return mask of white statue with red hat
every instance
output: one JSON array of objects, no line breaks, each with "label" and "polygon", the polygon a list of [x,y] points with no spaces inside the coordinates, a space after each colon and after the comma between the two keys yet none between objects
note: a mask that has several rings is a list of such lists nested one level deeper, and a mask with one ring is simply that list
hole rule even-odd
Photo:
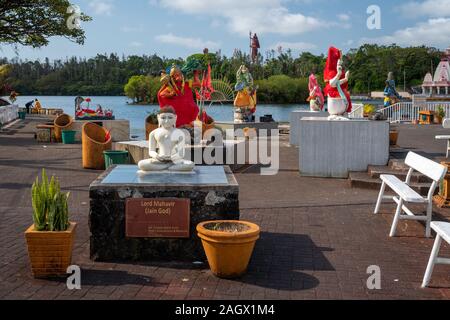
[{"label": "white statue with red hat", "polygon": [[328,102],[327,105],[329,114],[330,112],[329,120],[350,120],[345,117],[345,113],[351,112],[352,106],[350,95],[348,91],[348,82],[350,73],[349,71],[345,72],[342,59],[342,52],[338,49],[334,47],[329,47],[328,56],[324,72],[324,79],[326,86],[324,90]]}]

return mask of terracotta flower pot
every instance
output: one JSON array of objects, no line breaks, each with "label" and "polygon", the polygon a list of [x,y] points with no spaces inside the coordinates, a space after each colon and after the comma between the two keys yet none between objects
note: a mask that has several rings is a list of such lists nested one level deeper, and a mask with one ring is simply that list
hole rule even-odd
[{"label": "terracotta flower pot", "polygon": [[201,238],[211,271],[217,276],[223,278],[235,278],[240,276],[246,272],[256,241],[259,237],[260,229],[258,225],[249,222],[228,220],[220,220],[216,221],[209,221],[203,222],[197,225],[198,236]]},{"label": "terracotta flower pot", "polygon": [[65,130],[69,130],[73,123],[73,118],[66,114],[63,114],[59,116],[54,120],[54,130],[55,140],[58,142],[62,142],[62,131]]},{"label": "terracotta flower pot", "polygon": [[76,223],[70,223],[70,226],[67,231],[59,232],[35,231],[34,224],[25,232],[25,236],[28,248],[28,253],[31,265],[32,272],[35,277],[45,277],[62,275],[66,275],[67,268],[71,265],[72,253],[76,227]]},{"label": "terracotta flower pot", "polygon": [[393,146],[397,145],[397,143],[399,132],[395,130],[391,130],[389,134],[390,135],[389,139],[390,137],[390,145]]}]

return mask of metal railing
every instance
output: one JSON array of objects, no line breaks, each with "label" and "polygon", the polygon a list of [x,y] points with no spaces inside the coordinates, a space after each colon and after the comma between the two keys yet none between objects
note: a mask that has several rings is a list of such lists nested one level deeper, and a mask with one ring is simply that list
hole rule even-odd
[{"label": "metal railing", "polygon": [[349,118],[353,119],[364,118],[364,105],[362,104],[353,104],[353,106],[352,110],[348,115]]},{"label": "metal railing", "polygon": [[450,115],[450,102],[421,102],[417,103],[407,102],[400,102],[385,108],[379,110],[387,119],[389,121],[393,123],[407,122],[411,122],[419,119],[419,111],[431,111],[436,112],[441,106],[445,113],[445,119]]}]

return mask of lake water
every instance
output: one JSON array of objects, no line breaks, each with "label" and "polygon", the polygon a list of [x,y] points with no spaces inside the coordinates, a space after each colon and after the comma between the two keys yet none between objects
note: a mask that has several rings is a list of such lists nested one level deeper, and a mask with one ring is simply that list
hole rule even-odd
[{"label": "lake water", "polygon": [[[96,105],[99,104],[105,109],[112,109],[116,119],[125,119],[130,121],[130,131],[132,136],[136,136],[140,138],[144,138],[145,119],[149,113],[159,109],[159,105],[130,105],[126,103],[131,101],[124,96],[91,96],[92,101],[90,105],[92,109],[96,110]],[[43,108],[58,108],[63,109],[65,113],[74,116],[74,102],[75,96],[19,96],[16,102],[20,107],[24,107],[26,103],[36,98],[40,100]],[[256,117],[258,118],[267,114],[271,114],[276,121],[281,122],[288,122],[290,113],[295,110],[301,109],[305,110],[309,110],[309,104],[303,104],[290,105],[262,104],[257,106]],[[233,121],[233,104],[227,104],[225,105],[215,104],[206,107],[206,111],[211,117],[217,121]]]}]

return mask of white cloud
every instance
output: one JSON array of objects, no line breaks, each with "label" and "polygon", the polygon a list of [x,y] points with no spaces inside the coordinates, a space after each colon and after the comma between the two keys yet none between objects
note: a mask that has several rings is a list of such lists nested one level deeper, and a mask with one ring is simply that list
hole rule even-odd
[{"label": "white cloud", "polygon": [[140,42],[134,41],[130,43],[130,46],[133,47],[141,47],[144,45]]},{"label": "white cloud", "polygon": [[270,47],[270,49],[277,50],[281,47],[284,50],[289,49],[302,52],[303,51],[312,50],[318,48],[315,44],[303,42],[278,42]]},{"label": "white cloud", "polygon": [[283,35],[292,35],[299,34],[326,27],[331,24],[314,17],[304,15],[300,13],[292,12],[282,4],[284,0],[217,0],[213,1],[205,0],[160,0],[159,3],[163,7],[175,10],[186,14],[199,15],[208,15],[223,18],[230,31],[240,35],[247,36],[250,30],[259,34],[266,33],[271,33]]},{"label": "white cloud", "polygon": [[95,15],[105,15],[109,16],[113,13],[112,12],[114,6],[111,0],[93,0],[89,2],[89,7]]},{"label": "white cloud", "polygon": [[405,4],[400,6],[397,8],[404,16],[411,17],[425,16],[432,17],[446,17],[450,16],[450,0],[426,0],[421,2],[415,1],[409,2]]},{"label": "white cloud", "polygon": [[220,43],[212,41],[205,41],[199,38],[193,38],[178,36],[171,33],[156,36],[154,39],[162,43],[177,45],[183,47],[193,49],[197,49],[201,50],[205,48],[213,49],[217,49],[220,45]]},{"label": "white cloud", "polygon": [[418,46],[425,45],[439,47],[446,47],[450,42],[450,18],[440,18],[438,19],[430,19],[426,22],[421,22],[412,27],[396,31],[391,35],[374,38],[364,38],[360,40],[361,44],[366,43],[389,44],[395,43],[401,46]]},{"label": "white cloud", "polygon": [[338,16],[337,16],[340,21],[346,22],[350,20],[350,16],[347,14],[341,13],[343,14],[338,14]]}]

